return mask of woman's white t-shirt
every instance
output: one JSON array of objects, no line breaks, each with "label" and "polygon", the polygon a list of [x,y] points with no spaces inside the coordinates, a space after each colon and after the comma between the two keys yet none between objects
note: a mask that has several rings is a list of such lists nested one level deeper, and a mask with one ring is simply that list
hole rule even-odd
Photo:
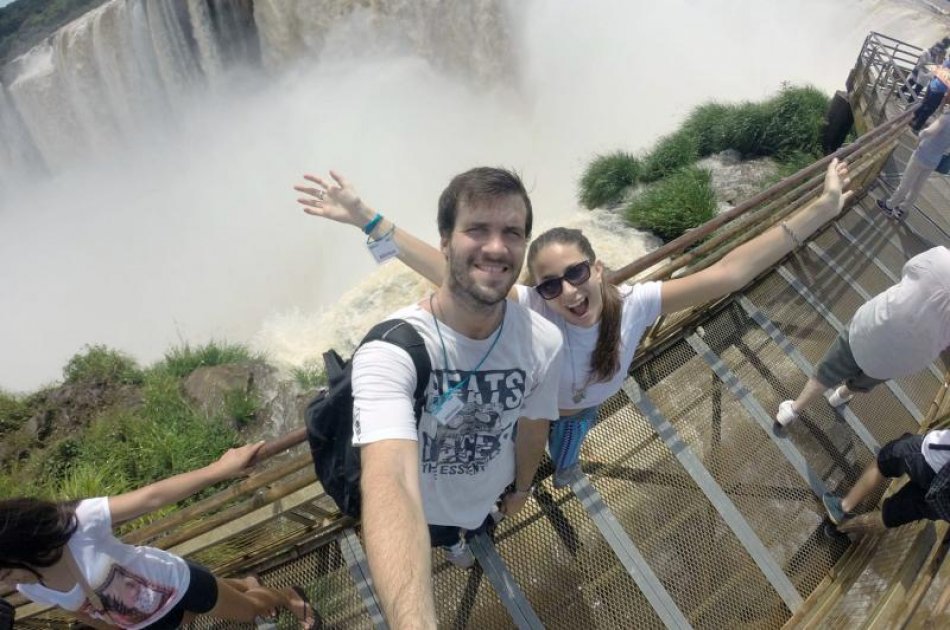
[{"label": "woman's white t-shirt", "polygon": [[76,509],[78,528],[67,544],[88,584],[98,595],[108,615],[103,615],[93,609],[80,585],[65,593],[36,584],[19,584],[17,590],[34,602],[58,606],[66,610],[77,611],[108,623],[133,630],[145,627],[161,619],[179,602],[189,586],[190,574],[187,564],[179,557],[157,548],[132,546],[121,542],[113,535],[111,517],[106,496],[80,501]]},{"label": "woman's white t-shirt", "polygon": [[533,287],[516,285],[519,303],[540,314],[553,323],[561,330],[564,341],[563,359],[558,390],[558,405],[560,409],[583,409],[601,404],[621,388],[642,335],[661,313],[661,281],[618,286],[622,300],[621,329],[620,369],[607,381],[588,384],[581,402],[574,402],[575,390],[582,390],[590,375],[590,357],[596,345],[600,327],[600,323],[588,328],[579,327],[566,322],[563,317],[552,309]]}]

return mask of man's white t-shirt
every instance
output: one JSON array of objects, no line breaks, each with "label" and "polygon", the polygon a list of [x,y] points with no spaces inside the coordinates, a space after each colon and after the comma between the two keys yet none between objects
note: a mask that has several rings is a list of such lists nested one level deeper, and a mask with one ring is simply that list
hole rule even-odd
[{"label": "man's white t-shirt", "polygon": [[134,630],[145,627],[161,619],[181,600],[190,583],[190,574],[187,564],[179,557],[157,548],[132,546],[121,542],[113,535],[111,517],[106,496],[80,501],[76,509],[78,528],[67,544],[88,584],[99,596],[108,616],[101,615],[93,609],[79,584],[68,592],[55,591],[38,584],[19,584],[17,590],[34,602],[58,606],[66,610],[81,612],[91,617]]},{"label": "man's white t-shirt", "polygon": [[[409,321],[425,341],[432,367],[424,411],[418,425],[413,412],[413,396],[416,386],[416,372],[408,353],[392,344],[376,340],[361,347],[354,356],[352,370],[354,405],[353,444],[360,446],[387,439],[417,440],[419,444],[421,496],[427,523],[477,529],[515,474],[515,431],[519,417],[547,420],[558,418],[556,398],[561,336],[554,325],[519,305],[508,302],[500,337],[495,341],[497,331],[484,340],[469,339],[439,321],[437,332],[432,314],[415,305],[396,312],[389,318]],[[467,378],[466,385],[456,391],[464,407],[443,426],[432,414],[432,405],[439,396]],[[487,352],[487,356],[476,372],[472,371]]]},{"label": "man's white t-shirt", "polygon": [[643,333],[661,314],[661,282],[645,282],[632,285],[618,286],[622,300],[621,331],[621,345],[618,371],[607,381],[587,384],[583,401],[574,402],[574,390],[581,390],[590,377],[590,357],[596,345],[599,333],[600,323],[588,328],[584,328],[567,323],[562,316],[552,309],[533,287],[516,285],[519,303],[542,315],[557,326],[563,332],[565,347],[562,356],[558,394],[558,404],[561,409],[580,409],[599,405],[616,393],[621,387]]},{"label": "man's white t-shirt", "polygon": [[903,267],[901,280],[860,307],[852,318],[849,328],[849,341],[854,358],[861,369],[869,376],[880,379],[896,378],[917,372],[935,360],[944,349],[950,346],[950,250],[940,245],[910,259]]}]

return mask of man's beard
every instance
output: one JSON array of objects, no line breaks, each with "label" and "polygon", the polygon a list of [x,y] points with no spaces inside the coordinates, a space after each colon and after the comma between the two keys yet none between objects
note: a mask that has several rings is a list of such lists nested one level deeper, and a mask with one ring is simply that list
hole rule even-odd
[{"label": "man's beard", "polygon": [[517,271],[513,265],[507,265],[512,274],[510,282],[505,286],[496,288],[480,286],[475,282],[470,273],[474,266],[473,262],[459,258],[449,249],[449,258],[448,288],[455,297],[462,301],[470,308],[477,311],[486,311],[505,300],[511,288],[515,283]]}]

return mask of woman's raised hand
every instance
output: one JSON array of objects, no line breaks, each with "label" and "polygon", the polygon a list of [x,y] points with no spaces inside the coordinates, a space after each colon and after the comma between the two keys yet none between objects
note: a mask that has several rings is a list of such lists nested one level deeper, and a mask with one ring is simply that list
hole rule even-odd
[{"label": "woman's raised hand", "polygon": [[297,199],[306,213],[343,223],[347,223],[361,228],[373,218],[375,212],[364,204],[351,184],[340,174],[331,170],[330,175],[335,183],[331,183],[316,175],[304,174],[303,178],[314,186],[300,185],[294,186],[295,190],[308,196]]},{"label": "woman's raised hand", "polygon": [[853,196],[854,192],[849,190],[845,190],[851,183],[847,163],[834,158],[829,164],[827,168],[824,183],[824,189],[822,195],[831,202],[835,210],[835,214],[840,213],[849,199]]}]

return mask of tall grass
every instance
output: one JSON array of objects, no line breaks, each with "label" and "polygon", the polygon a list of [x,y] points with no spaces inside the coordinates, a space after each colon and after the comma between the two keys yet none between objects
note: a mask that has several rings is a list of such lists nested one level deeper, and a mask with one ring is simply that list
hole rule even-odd
[{"label": "tall grass", "polygon": [[302,389],[308,390],[326,386],[328,381],[324,366],[322,361],[315,360],[306,362],[302,366],[293,368],[292,373],[295,380]]},{"label": "tall grass", "polygon": [[688,130],[682,129],[675,133],[661,138],[650,153],[644,158],[641,178],[642,182],[653,182],[669,175],[690,164],[700,157],[697,135]]},{"label": "tall grass", "polygon": [[212,341],[204,345],[193,347],[187,343],[181,346],[174,347],[166,353],[163,361],[156,368],[167,370],[173,376],[182,377],[187,376],[197,368],[207,366],[213,366],[252,360],[256,358],[246,346],[240,344],[222,343]]},{"label": "tall grass", "polygon": [[23,398],[0,390],[0,435],[20,428],[25,421],[30,417],[30,411],[29,406]]},{"label": "tall grass", "polygon": [[677,238],[687,230],[706,222],[714,216],[716,208],[716,202],[711,186],[711,177],[708,171],[694,167],[687,167],[667,177],[646,189],[641,196],[631,202],[624,211],[629,222],[635,227],[649,230],[661,238],[667,241]]},{"label": "tall grass", "polygon": [[609,154],[597,156],[587,167],[581,179],[580,185],[579,200],[581,204],[590,209],[618,203],[622,200],[624,191],[630,186],[635,184],[640,176],[641,165],[638,159],[629,153],[619,151]]}]

